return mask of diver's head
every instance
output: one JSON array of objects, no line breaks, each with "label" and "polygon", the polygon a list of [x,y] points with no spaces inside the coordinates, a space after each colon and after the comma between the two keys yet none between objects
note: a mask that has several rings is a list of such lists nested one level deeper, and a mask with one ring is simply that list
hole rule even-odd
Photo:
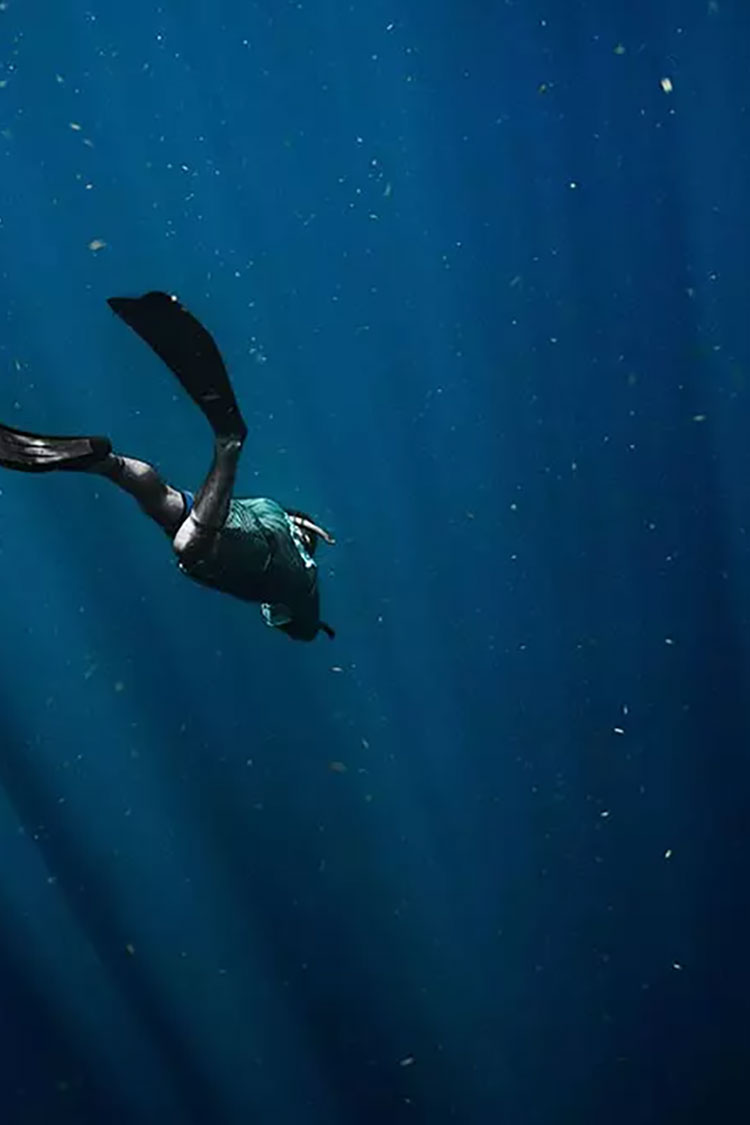
[{"label": "diver's head", "polygon": [[335,540],[327,531],[315,523],[308,514],[296,509],[286,509],[286,513],[292,521],[303,542],[304,547],[311,557],[315,554],[319,539],[323,539],[328,545],[334,545]]}]

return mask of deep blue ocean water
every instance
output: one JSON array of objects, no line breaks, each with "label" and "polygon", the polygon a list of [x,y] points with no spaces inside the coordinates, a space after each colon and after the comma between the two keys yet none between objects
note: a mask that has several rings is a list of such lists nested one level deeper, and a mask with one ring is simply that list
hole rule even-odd
[{"label": "deep blue ocean water", "polygon": [[742,0],[469,0],[131,1],[8,0],[0,5],[0,420],[29,431],[108,434],[118,450],[153,461],[177,487],[197,489],[211,459],[210,430],[168,371],[109,312],[104,299],[160,288],[177,294],[218,338],[250,426],[237,489],[310,510],[339,540],[319,553],[324,615],[338,638],[299,646],[263,627],[257,609],[195,586],[178,573],[166,538],[111,483],[78,474],[0,474],[0,1121],[5,1125],[570,1125],[684,1125],[749,1119],[748,662],[750,642],[750,348],[748,333],[750,10]]}]

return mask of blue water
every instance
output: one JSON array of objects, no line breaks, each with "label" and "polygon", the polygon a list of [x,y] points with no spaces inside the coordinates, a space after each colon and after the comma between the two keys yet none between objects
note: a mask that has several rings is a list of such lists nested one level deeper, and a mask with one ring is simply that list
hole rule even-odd
[{"label": "blue water", "polygon": [[257,609],[193,585],[178,573],[166,538],[111,483],[75,474],[0,474],[0,715],[0,1119],[4,1125],[443,1125],[664,1125],[747,1120],[750,1102],[747,837],[750,608],[750,342],[748,338],[750,11],[742,0],[403,1],[165,0],[161,5],[7,0],[0,9],[0,419],[27,430],[109,434],[117,450],[153,461],[175,486],[196,490],[211,458],[210,430],[169,373],[107,310],[105,298],[161,288],[178,294],[219,340],[250,427],[238,489],[311,511],[339,540],[319,553],[324,614],[338,638],[297,645],[265,628]]}]

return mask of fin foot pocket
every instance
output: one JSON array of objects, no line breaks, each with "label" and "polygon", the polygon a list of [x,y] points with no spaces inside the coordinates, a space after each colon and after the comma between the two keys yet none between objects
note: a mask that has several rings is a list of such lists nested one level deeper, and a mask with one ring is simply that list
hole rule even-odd
[{"label": "fin foot pocket", "polygon": [[76,436],[47,436],[14,429],[0,424],[0,466],[20,471],[41,473],[59,470],[84,470],[108,456],[112,448],[109,439],[102,437]]}]

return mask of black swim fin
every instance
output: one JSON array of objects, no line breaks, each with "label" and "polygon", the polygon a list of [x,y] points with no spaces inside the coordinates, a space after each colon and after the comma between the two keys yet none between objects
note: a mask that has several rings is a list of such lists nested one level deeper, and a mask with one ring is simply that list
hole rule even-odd
[{"label": "black swim fin", "polygon": [[138,298],[112,297],[107,302],[111,309],[146,342],[174,373],[185,390],[202,411],[218,437],[245,437],[247,432],[221,355],[211,335],[177,299],[159,291],[152,291]]},{"label": "black swim fin", "polygon": [[45,436],[14,429],[0,424],[0,466],[20,471],[41,473],[59,470],[85,470],[98,461],[107,457],[112,448],[109,439],[102,437],[60,436]]}]

